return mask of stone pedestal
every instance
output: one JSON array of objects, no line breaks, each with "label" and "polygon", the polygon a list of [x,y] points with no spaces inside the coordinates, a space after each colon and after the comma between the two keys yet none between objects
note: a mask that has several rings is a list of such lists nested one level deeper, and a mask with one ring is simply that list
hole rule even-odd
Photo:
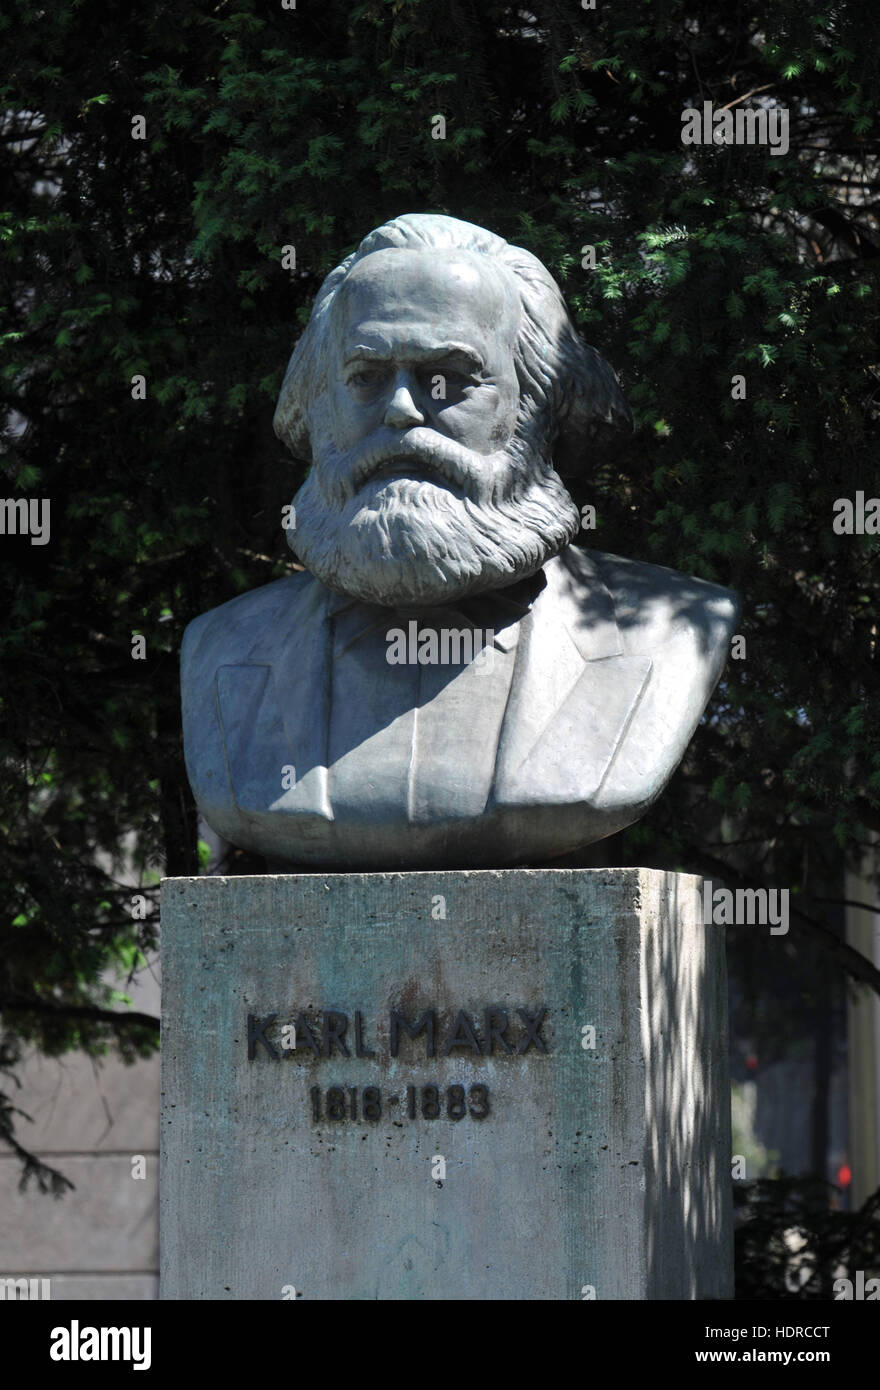
[{"label": "stone pedestal", "polygon": [[697,878],[651,870],[527,870],[169,879],[162,884],[161,1298],[168,1299],[719,1299],[732,1296],[731,1157],[723,929],[700,921]]}]

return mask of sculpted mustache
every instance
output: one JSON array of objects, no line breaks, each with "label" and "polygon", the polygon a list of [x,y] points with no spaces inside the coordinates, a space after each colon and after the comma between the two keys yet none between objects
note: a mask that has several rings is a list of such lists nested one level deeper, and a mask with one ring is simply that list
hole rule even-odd
[{"label": "sculpted mustache", "polygon": [[365,483],[385,466],[397,464],[411,464],[428,472],[433,471],[446,481],[467,492],[472,489],[475,476],[473,457],[469,451],[453,441],[440,436],[424,439],[418,437],[419,431],[412,431],[405,440],[397,439],[380,443],[365,451],[350,470],[349,483],[352,494],[356,493]]}]

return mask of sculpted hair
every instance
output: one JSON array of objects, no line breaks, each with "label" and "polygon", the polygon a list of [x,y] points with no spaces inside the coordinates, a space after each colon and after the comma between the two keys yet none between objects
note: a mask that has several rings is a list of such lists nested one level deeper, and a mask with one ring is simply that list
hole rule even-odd
[{"label": "sculpted hair", "polygon": [[328,375],[326,320],[337,291],[355,264],[373,252],[389,248],[416,250],[463,251],[487,255],[512,274],[522,305],[522,320],[514,354],[521,395],[519,429],[540,440],[545,450],[551,451],[557,472],[572,475],[584,461],[584,443],[599,423],[629,427],[632,418],[611,365],[579,338],[557,284],[534,255],[471,223],[433,214],[405,214],[387,223],[366,236],[355,251],[328,274],[314,302],[309,322],[291,355],[274,414],[274,430],[300,461],[311,462],[308,422],[310,404],[324,391]]}]

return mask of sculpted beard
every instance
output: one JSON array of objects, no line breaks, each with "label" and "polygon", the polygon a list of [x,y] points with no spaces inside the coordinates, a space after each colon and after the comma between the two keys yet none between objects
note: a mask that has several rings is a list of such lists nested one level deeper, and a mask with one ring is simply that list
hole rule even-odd
[{"label": "sculpted beard", "polygon": [[[302,563],[327,587],[369,603],[435,605],[526,579],[575,538],[580,517],[561,479],[530,444],[528,425],[518,429],[505,449],[490,455],[477,454],[427,428],[417,427],[405,432],[383,429],[345,454],[329,446],[315,450],[315,465],[294,500],[296,529],[288,538]],[[424,478],[394,476],[391,470],[402,465],[424,473]]]}]

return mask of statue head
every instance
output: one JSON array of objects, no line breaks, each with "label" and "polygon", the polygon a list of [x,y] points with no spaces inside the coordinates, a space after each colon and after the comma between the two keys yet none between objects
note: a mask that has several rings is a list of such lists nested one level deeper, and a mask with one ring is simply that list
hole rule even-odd
[{"label": "statue head", "polygon": [[628,410],[611,367],[578,337],[556,284],[538,259],[480,227],[445,216],[409,214],[374,230],[325,280],[288,366],[273,421],[277,435],[312,469],[294,500],[296,526],[287,536],[303,564],[328,587],[368,602],[390,605],[432,605],[508,585],[533,573],[574,539],[579,515],[559,474],[586,468],[596,425],[628,422]]}]

